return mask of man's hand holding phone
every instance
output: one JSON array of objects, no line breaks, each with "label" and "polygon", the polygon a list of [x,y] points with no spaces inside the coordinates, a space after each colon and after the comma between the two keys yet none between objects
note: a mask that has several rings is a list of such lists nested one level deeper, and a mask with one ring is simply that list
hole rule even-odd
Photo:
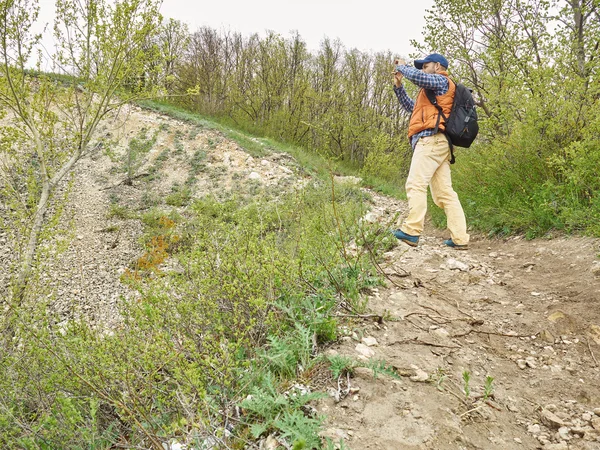
[{"label": "man's hand holding phone", "polygon": [[396,66],[401,65],[405,65],[405,60],[401,59],[397,59],[395,60],[394,61],[394,73],[393,71],[394,79],[394,83],[396,87],[400,87],[402,83],[403,74],[400,72],[396,70]]}]

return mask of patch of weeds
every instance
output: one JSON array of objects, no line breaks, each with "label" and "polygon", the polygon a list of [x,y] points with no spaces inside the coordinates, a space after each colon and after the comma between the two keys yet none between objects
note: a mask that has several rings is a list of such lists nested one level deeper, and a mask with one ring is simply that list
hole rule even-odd
[{"label": "patch of weeds", "polygon": [[120,230],[120,227],[116,225],[112,225],[99,230],[99,232],[106,233],[111,233],[116,232]]},{"label": "patch of weeds", "polygon": [[395,368],[384,360],[370,360],[365,363],[364,367],[370,368],[373,372],[373,375],[375,379],[381,374],[385,374],[400,381],[401,377],[397,372]]},{"label": "patch of weeds", "polygon": [[465,397],[468,401],[471,393],[470,385],[471,375],[469,371],[465,370],[462,374],[463,384],[463,392],[465,396]]},{"label": "patch of weeds", "polygon": [[150,137],[147,136],[148,129],[142,128],[134,138],[130,139],[123,164],[123,169],[126,173],[126,179],[124,184],[128,185],[132,185],[134,179],[139,177],[138,170],[145,164],[147,155],[155,144],[158,134],[158,130]]},{"label": "patch of weeds", "polygon": [[164,149],[158,156],[155,161],[157,164],[166,162],[167,161],[169,157],[169,153],[168,149]]},{"label": "patch of weeds", "polygon": [[326,358],[330,365],[329,368],[331,372],[334,379],[337,379],[347,373],[352,373],[354,368],[358,366],[358,364],[356,360],[350,357],[341,355],[334,355],[328,356]]},{"label": "patch of weeds", "polygon": [[160,205],[162,202],[161,196],[157,193],[149,191],[145,191],[142,195],[140,200],[140,204],[139,209],[144,210]]},{"label": "patch of weeds", "polygon": [[263,190],[263,186],[261,182],[256,180],[248,180],[246,184],[247,185],[247,189],[248,195],[252,197],[259,196]]},{"label": "patch of weeds", "polygon": [[249,397],[239,405],[249,414],[246,419],[250,419],[249,425],[253,436],[257,438],[270,432],[276,432],[290,443],[294,449],[312,449],[322,447],[318,433],[324,418],[307,416],[301,409],[310,402],[327,396],[321,393],[310,393],[294,387],[283,394],[278,392],[273,376],[269,375],[263,379],[261,384],[253,388]]},{"label": "patch of weeds", "polygon": [[114,203],[112,203],[107,214],[107,218],[111,219],[112,218],[116,218],[124,220],[136,217],[134,213],[130,211],[128,207]]},{"label": "patch of weeds", "polygon": [[357,263],[344,266],[338,267],[330,271],[329,277],[340,293],[342,293],[349,303],[353,311],[360,314],[364,313],[366,310],[368,299],[363,293],[367,292],[374,287],[381,286],[383,283],[381,276],[371,267],[366,264]]},{"label": "patch of weeds", "polygon": [[167,122],[163,122],[158,126],[159,131],[164,132],[168,131],[170,128],[170,124]]},{"label": "patch of weeds", "polygon": [[174,250],[180,240],[180,236],[175,232],[176,224],[175,220],[162,214],[158,210],[154,210],[142,216],[142,222],[148,226],[145,237],[145,253],[135,261],[130,268],[127,269],[122,276],[122,281],[138,281],[151,274],[161,274],[159,266],[167,259]]},{"label": "patch of weeds", "polygon": [[190,188],[186,186],[173,185],[172,189],[172,193],[166,196],[165,201],[167,205],[178,207],[182,207],[188,204],[192,197],[192,192]]},{"label": "patch of weeds", "polygon": [[174,135],[174,145],[175,149],[173,153],[175,155],[180,156],[184,154],[185,150],[184,145],[181,140],[184,138],[184,134],[181,130],[177,130]]},{"label": "patch of weeds", "polygon": [[308,368],[311,361],[311,357],[313,352],[312,330],[299,323],[294,323],[294,330],[282,337],[273,335],[268,337],[268,345],[267,350],[261,353],[261,359],[265,361],[270,372],[281,377],[292,378],[296,375],[300,366],[304,370]]},{"label": "patch of weeds", "polygon": [[188,138],[189,140],[193,140],[196,139],[197,135],[203,130],[203,127],[199,126],[195,126],[190,130]]},{"label": "patch of weeds", "polygon": [[215,180],[222,178],[225,173],[227,173],[227,168],[223,166],[213,166],[208,176],[210,179]]},{"label": "patch of weeds", "polygon": [[173,229],[177,223],[178,223],[183,219],[175,211],[167,212],[154,207],[148,212],[142,215],[141,220],[146,227],[146,234],[154,235],[159,234],[164,231]]},{"label": "patch of weeds", "polygon": [[484,400],[486,400],[491,397],[493,396],[494,389],[493,384],[494,378],[490,376],[486,376],[486,378],[484,384]]},{"label": "patch of weeds", "polygon": [[185,153],[185,149],[183,143],[179,141],[175,141],[174,145],[175,147],[175,151],[172,153],[175,155],[180,156],[184,154]]},{"label": "patch of weeds", "polygon": [[494,385],[493,387],[494,378],[488,375],[483,382],[483,386],[476,386],[473,389],[472,375],[470,371],[464,370],[461,374],[462,383],[458,383],[448,376],[444,369],[438,368],[435,374],[431,375],[430,380],[435,383],[437,389],[443,392],[447,391],[460,400],[468,410],[460,416],[470,415],[485,407],[489,404],[490,399],[494,399]]},{"label": "patch of weeds", "polygon": [[201,149],[197,149],[192,157],[190,161],[191,171],[192,174],[196,175],[201,172],[205,171],[206,167],[205,160],[207,155],[205,151]]}]

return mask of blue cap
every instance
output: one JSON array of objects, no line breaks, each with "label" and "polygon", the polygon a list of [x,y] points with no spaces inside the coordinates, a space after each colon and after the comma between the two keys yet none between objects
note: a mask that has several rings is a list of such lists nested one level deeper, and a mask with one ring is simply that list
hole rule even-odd
[{"label": "blue cap", "polygon": [[448,68],[448,62],[446,58],[440,54],[434,53],[429,55],[425,58],[421,60],[416,60],[414,61],[414,65],[418,70],[422,69],[422,68],[425,63],[434,62],[439,63],[446,68]]}]

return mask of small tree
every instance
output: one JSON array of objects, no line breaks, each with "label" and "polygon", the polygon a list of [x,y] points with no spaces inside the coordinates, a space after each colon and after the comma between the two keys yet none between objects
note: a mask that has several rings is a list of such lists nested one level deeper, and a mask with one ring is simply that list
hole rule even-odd
[{"label": "small tree", "polygon": [[[78,2],[57,0],[54,32],[56,51],[54,58],[56,70],[67,76],[49,76],[41,73],[41,36],[32,34],[31,30],[38,18],[38,0],[0,0],[0,110],[6,118],[0,128],[0,150],[2,199],[6,205],[3,222],[16,224],[14,244],[20,262],[12,283],[12,299],[19,303],[26,295],[28,282],[34,269],[43,230],[48,223],[48,213],[60,184],[83,156],[99,150],[102,143],[93,142],[94,134],[102,120],[124,104],[149,94],[143,71],[144,45],[161,21],[158,0],[86,0]],[[38,54],[37,72],[27,71],[28,62]]]}]

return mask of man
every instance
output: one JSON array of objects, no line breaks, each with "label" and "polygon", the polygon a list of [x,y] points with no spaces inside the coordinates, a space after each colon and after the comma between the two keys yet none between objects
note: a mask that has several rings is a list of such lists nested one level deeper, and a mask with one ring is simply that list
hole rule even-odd
[{"label": "man", "polygon": [[[399,101],[404,109],[411,114],[408,135],[413,151],[409,174],[405,186],[408,200],[409,212],[401,227],[393,232],[396,238],[411,246],[416,247],[423,229],[427,205],[427,188],[429,184],[435,204],[444,209],[451,238],[444,241],[444,244],[455,249],[463,250],[468,248],[469,237],[467,233],[465,216],[457,194],[452,188],[450,164],[451,152],[449,142],[443,133],[444,127],[443,117],[439,123],[439,131],[435,132],[438,122],[439,110],[428,100],[425,89],[432,90],[446,117],[450,114],[456,86],[447,76],[448,62],[444,56],[434,53],[421,60],[414,60],[414,67],[410,67],[402,60],[396,61],[396,71],[394,75],[394,90]],[[409,98],[402,84],[404,77],[421,88],[415,101]]]}]

